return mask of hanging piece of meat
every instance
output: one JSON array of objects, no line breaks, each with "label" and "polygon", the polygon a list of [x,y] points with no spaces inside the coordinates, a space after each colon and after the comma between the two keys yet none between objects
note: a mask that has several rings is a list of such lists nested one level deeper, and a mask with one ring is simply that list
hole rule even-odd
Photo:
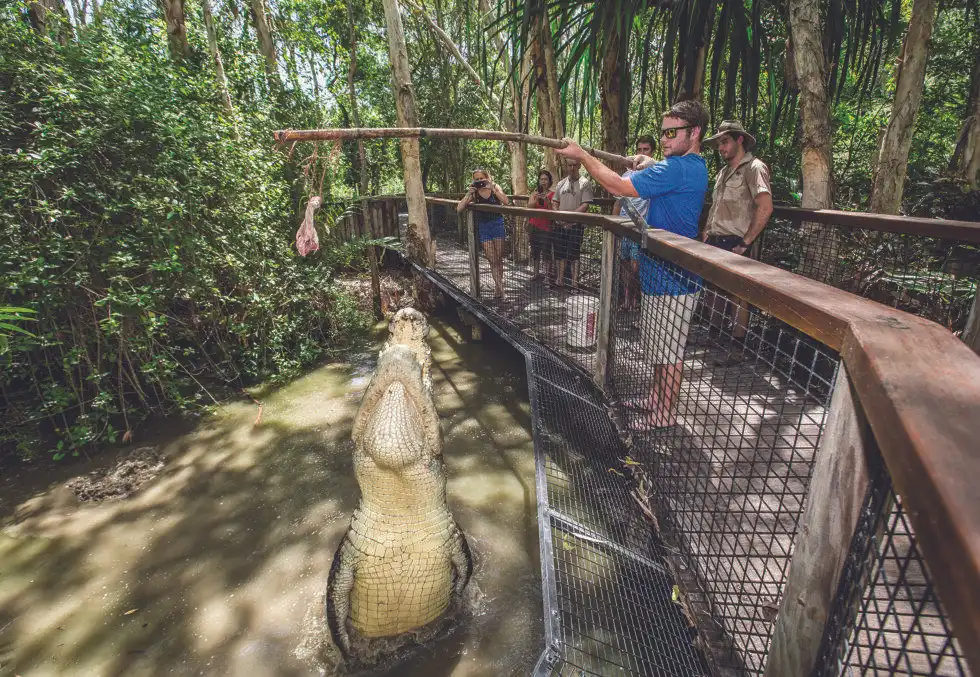
[{"label": "hanging piece of meat", "polygon": [[304,257],[310,253],[319,250],[319,243],[317,233],[314,224],[314,215],[317,209],[319,209],[322,203],[322,198],[319,196],[314,196],[310,198],[306,208],[305,216],[296,234],[296,244],[299,254]]}]

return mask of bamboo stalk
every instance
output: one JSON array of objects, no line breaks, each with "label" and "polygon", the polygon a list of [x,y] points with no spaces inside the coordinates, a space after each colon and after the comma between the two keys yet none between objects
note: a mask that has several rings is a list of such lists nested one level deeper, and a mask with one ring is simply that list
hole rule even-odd
[{"label": "bamboo stalk", "polygon": [[[425,128],[334,128],[311,130],[279,130],[274,132],[275,139],[280,143],[307,141],[392,138],[464,138],[519,142],[554,148],[564,148],[567,144],[562,140],[520,133],[475,129]],[[626,157],[604,151],[583,146],[584,150],[599,159],[617,163],[628,167],[632,165],[631,161]]]}]

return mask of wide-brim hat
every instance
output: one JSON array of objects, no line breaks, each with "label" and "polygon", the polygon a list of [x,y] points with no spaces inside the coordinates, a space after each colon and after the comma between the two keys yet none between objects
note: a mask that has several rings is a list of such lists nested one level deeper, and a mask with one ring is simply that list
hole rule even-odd
[{"label": "wide-brim hat", "polygon": [[752,150],[756,145],[756,141],[755,137],[745,130],[741,123],[737,121],[723,121],[719,126],[717,133],[712,136],[705,138],[703,144],[714,148],[720,139],[727,134],[740,134],[744,137],[743,146],[746,151]]}]

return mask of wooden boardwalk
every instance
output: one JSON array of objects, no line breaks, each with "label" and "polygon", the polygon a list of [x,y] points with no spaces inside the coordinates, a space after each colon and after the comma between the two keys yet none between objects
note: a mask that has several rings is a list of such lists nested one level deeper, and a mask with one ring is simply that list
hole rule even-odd
[{"label": "wooden boardwalk", "polygon": [[[755,319],[744,345],[709,335],[706,304],[703,299],[695,315],[684,358],[683,379],[676,426],[651,433],[631,433],[635,458],[650,469],[662,534],[678,551],[678,563],[687,571],[688,597],[695,613],[724,626],[715,647],[720,664],[753,672],[761,670],[788,565],[826,412],[836,365],[836,355],[819,350],[784,325],[764,316]],[[567,345],[569,297],[580,295],[598,297],[598,289],[589,285],[583,290],[555,289],[531,280],[532,268],[505,259],[503,302],[493,301],[489,264],[480,255],[481,302],[543,344],[575,361],[589,375],[595,372],[595,351],[576,351]],[[637,313],[615,314],[610,393],[621,401],[646,393],[653,371],[643,358]],[[461,289],[470,293],[469,253],[454,233],[445,233],[437,239],[437,270]],[[591,260],[582,257],[583,281],[597,280],[598,256]],[[628,431],[636,414],[614,406]]]}]

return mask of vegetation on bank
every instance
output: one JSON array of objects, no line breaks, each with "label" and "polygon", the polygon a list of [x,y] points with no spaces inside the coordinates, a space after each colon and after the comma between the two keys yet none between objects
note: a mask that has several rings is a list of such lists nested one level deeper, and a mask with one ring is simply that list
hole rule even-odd
[{"label": "vegetation on bank", "polygon": [[[238,122],[242,136],[235,140],[231,121],[219,115],[211,79],[195,76],[193,69],[175,69],[151,42],[122,40],[108,31],[91,31],[64,45],[40,37],[23,22],[6,17],[0,53],[0,253],[1,305],[31,307],[34,322],[18,324],[32,334],[8,330],[0,361],[1,451],[26,456],[50,453],[56,460],[102,442],[121,440],[150,414],[168,415],[210,404],[212,396],[260,379],[286,378],[357,338],[368,320],[333,282],[337,269],[350,262],[349,250],[328,250],[302,260],[290,246],[297,223],[291,189],[296,181],[297,167],[271,147],[272,106],[261,106]],[[284,99],[283,118],[316,120],[314,108]]]}]

